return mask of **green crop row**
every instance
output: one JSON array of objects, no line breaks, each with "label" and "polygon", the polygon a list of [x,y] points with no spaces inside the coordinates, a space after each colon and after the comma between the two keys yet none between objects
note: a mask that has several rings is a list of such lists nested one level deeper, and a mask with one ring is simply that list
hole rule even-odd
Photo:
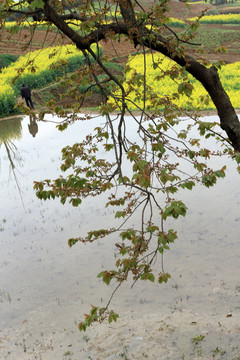
[{"label": "green crop row", "polygon": [[18,56],[9,54],[0,54],[0,70],[5,67],[9,66],[12,62],[15,62],[18,58]]},{"label": "green crop row", "polygon": [[[13,91],[12,92],[10,87],[10,89],[3,85],[3,88],[0,90],[3,90],[1,95],[1,91],[0,93],[0,116],[6,116],[12,113],[16,112],[14,108],[16,103],[16,100],[15,95]],[[5,90],[9,90],[4,94],[3,94],[4,89]]]},{"label": "green crop row", "polygon": [[182,20],[176,18],[172,18],[171,16],[170,20],[170,24],[169,25],[173,27],[185,28],[186,27],[186,23]]},{"label": "green crop row", "polygon": [[[202,17],[199,21],[202,24],[240,24],[240,14],[223,14],[221,15],[211,15]],[[194,21],[198,18],[192,18],[190,19],[187,20]]]}]

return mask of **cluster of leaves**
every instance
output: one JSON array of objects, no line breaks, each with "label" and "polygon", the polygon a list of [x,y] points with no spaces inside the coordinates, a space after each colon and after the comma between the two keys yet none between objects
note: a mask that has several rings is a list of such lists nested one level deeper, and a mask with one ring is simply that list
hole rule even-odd
[{"label": "cluster of leaves", "polygon": [[[84,236],[76,238],[70,238],[68,242],[70,247],[79,242],[86,243],[92,243],[117,232],[120,240],[116,244],[116,268],[109,270],[104,270],[97,275],[107,285],[114,281],[117,285],[115,290],[125,282],[131,279],[134,283],[139,280],[162,283],[171,278],[170,274],[153,266],[155,258],[163,256],[164,252],[170,249],[171,244],[177,239],[177,232],[172,229],[166,229],[169,218],[176,219],[187,214],[187,206],[176,195],[184,190],[192,190],[195,185],[200,183],[208,188],[216,184],[217,179],[225,177],[226,166],[213,171],[208,165],[208,159],[214,156],[221,156],[227,154],[234,155],[230,148],[226,147],[224,151],[201,148],[200,138],[193,138],[190,132],[194,129],[207,140],[216,137],[220,143],[224,144],[224,140],[219,137],[215,130],[217,123],[204,122],[195,117],[193,125],[185,119],[175,118],[172,114],[168,117],[156,118],[145,117],[141,125],[136,117],[135,126],[139,127],[141,136],[137,143],[126,135],[124,139],[125,154],[119,157],[123,144],[116,137],[116,132],[121,122],[118,116],[114,118],[114,126],[112,119],[107,117],[104,125],[95,127],[94,131],[86,136],[84,141],[65,147],[62,151],[62,160],[61,171],[67,172],[71,171],[71,175],[61,176],[53,181],[47,180],[35,183],[34,188],[39,199],[45,200],[58,197],[63,204],[68,200],[73,206],[79,206],[85,198],[104,194],[108,194],[107,207],[119,208],[115,213],[111,228],[91,230]],[[109,310],[109,302],[104,308],[92,307],[91,311],[79,325],[80,330],[85,330],[94,321],[101,321],[106,318],[110,321],[116,321],[118,316],[113,310]],[[135,213],[139,213],[141,220],[140,224],[133,227],[127,225]],[[129,118],[124,125],[126,134],[130,133],[131,126]],[[172,135],[174,127],[182,128],[174,141]],[[185,163],[191,164],[192,169],[188,175],[184,169]],[[64,126],[60,125],[61,131],[68,126],[66,122]],[[240,158],[238,154],[235,159],[239,162]]]},{"label": "cluster of leaves", "polygon": [[85,314],[85,318],[84,321],[80,322],[78,325],[80,331],[86,331],[87,327],[91,325],[92,323],[97,321],[101,322],[102,321],[107,317],[108,317],[108,322],[110,323],[114,321],[115,323],[119,317],[119,315],[113,311],[106,312],[105,308],[100,308],[92,305],[92,310],[91,308],[90,314]]}]

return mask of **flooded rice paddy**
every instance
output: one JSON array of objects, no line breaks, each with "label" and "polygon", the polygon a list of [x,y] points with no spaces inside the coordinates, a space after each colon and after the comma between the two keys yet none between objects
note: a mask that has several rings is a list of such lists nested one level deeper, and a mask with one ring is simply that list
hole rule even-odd
[{"label": "flooded rice paddy", "polygon": [[[84,138],[90,125],[78,121],[62,133],[57,130],[52,116],[48,115],[45,122],[31,123],[28,117],[8,120],[0,122],[0,315],[0,331],[6,331],[11,328],[17,328],[33,317],[39,333],[43,333],[50,329],[76,328],[77,323],[89,309],[90,304],[105,305],[114,287],[107,288],[96,276],[103,268],[111,268],[114,262],[113,253],[114,237],[91,245],[77,244],[70,249],[66,241],[70,238],[85,234],[88,230],[107,226],[112,220],[111,210],[106,209],[102,198],[86,199],[78,209],[67,204],[63,205],[57,200],[44,202],[36,198],[33,188],[33,181],[49,178],[53,179],[60,174],[61,150],[65,145],[74,143]],[[126,311],[134,310],[142,315],[162,311],[169,311],[173,314],[178,312],[189,311],[195,314],[203,313],[224,316],[229,313],[239,315],[240,311],[240,177],[232,160],[227,160],[227,177],[219,180],[218,184],[212,189],[200,187],[191,192],[182,193],[182,197],[189,209],[186,218],[175,221],[171,226],[177,229],[179,238],[164,257],[165,271],[171,273],[172,279],[165,285],[138,283],[132,290],[130,284],[125,286],[113,300],[112,307],[123,316]]]}]

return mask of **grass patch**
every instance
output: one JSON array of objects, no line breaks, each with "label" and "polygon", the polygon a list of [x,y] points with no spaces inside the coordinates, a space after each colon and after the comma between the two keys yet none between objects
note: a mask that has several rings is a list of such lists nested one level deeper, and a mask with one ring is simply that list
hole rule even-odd
[{"label": "grass patch", "polygon": [[18,56],[9,54],[0,54],[0,70],[5,67],[9,66],[12,62],[15,62],[18,58]]},{"label": "grass patch", "polygon": [[194,344],[195,345],[196,345],[200,342],[205,338],[205,335],[201,335],[193,337],[192,341]]},{"label": "grass patch", "polygon": [[[53,99],[60,102],[63,100],[67,90],[64,86],[61,86],[61,78],[60,78],[54,83],[50,84],[47,86],[34,92],[34,101],[37,108],[40,104],[40,108],[42,106],[49,101]],[[123,65],[114,63],[110,62],[112,63],[104,63],[105,66],[109,69],[114,70],[117,72],[122,73],[123,71]],[[79,86],[79,94],[84,94],[87,90],[90,84],[86,85],[88,86]],[[94,94],[100,94],[101,92],[98,86],[94,86],[91,90],[92,90]],[[105,80],[107,76],[105,74],[101,74],[97,76],[99,81]],[[70,77],[71,73],[65,75],[65,77]],[[113,85],[112,81],[110,81],[109,86]]]},{"label": "grass patch", "polygon": [[195,41],[197,43],[201,43],[201,44],[205,49],[210,50],[214,49],[220,46],[224,46],[226,43],[231,42],[231,48],[234,47],[233,43],[239,46],[240,40],[240,32],[235,30],[236,29],[223,29],[225,28],[219,29],[213,29],[209,30],[209,28],[202,26],[198,31]]},{"label": "grass patch", "polygon": [[[116,70],[117,71],[123,71],[123,65],[121,64],[119,64],[111,62],[112,63],[104,63],[104,64],[107,68]],[[117,57],[116,59],[118,59]]]}]

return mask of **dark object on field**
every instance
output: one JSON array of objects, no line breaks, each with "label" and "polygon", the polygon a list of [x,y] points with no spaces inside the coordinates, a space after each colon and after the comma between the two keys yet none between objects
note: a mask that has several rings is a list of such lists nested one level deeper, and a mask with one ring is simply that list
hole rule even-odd
[{"label": "dark object on field", "polygon": [[31,92],[29,88],[30,87],[28,87],[23,84],[22,83],[21,94],[22,98],[25,98],[26,103],[27,107],[31,108],[29,109],[34,109],[34,107],[31,97]]}]

